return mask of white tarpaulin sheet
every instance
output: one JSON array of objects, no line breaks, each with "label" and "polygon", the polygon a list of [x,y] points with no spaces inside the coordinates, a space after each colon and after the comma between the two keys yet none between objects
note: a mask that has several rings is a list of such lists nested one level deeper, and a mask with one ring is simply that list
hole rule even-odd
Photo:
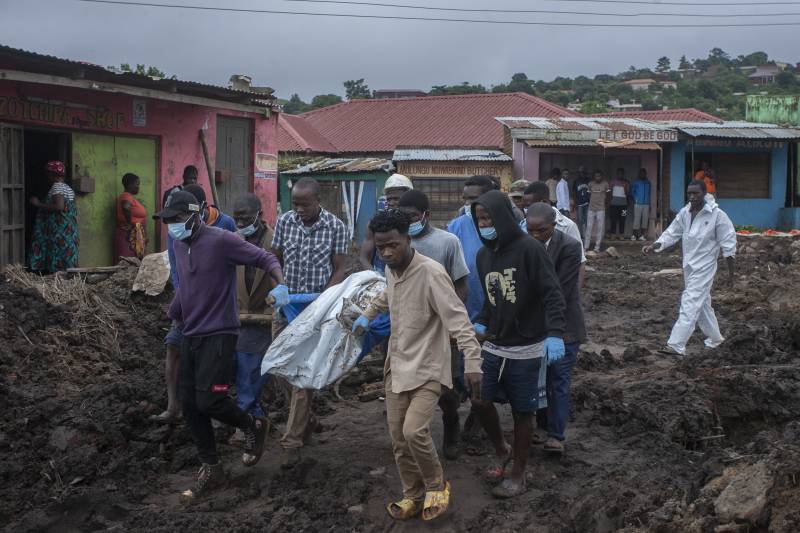
[{"label": "white tarpaulin sheet", "polygon": [[286,327],[269,347],[262,362],[261,373],[282,377],[297,388],[320,389],[335,382],[355,365],[362,349],[362,338],[351,333],[352,323],[365,310],[368,303],[385,288],[384,278],[371,271],[363,271],[350,276],[343,282],[325,291]]}]

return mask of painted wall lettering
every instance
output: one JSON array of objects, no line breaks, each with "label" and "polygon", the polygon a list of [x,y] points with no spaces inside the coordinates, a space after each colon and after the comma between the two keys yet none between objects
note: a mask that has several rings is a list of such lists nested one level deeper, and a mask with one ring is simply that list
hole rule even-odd
[{"label": "painted wall lettering", "polygon": [[0,96],[0,118],[13,120],[37,122],[60,126],[68,126],[82,128],[117,130],[125,126],[126,120],[124,113],[93,109],[83,109],[66,105],[32,101],[15,97]]}]

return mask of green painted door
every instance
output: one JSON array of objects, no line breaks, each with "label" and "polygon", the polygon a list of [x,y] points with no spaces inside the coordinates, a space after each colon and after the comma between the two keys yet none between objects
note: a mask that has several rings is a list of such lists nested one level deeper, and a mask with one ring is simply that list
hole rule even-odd
[{"label": "green painted door", "polygon": [[[153,213],[156,202],[156,140],[150,139],[79,133],[74,133],[72,139],[73,177],[90,177],[94,179],[95,192],[85,194],[77,193],[78,216],[80,235],[79,264],[84,267],[112,265],[116,263],[113,256],[113,241],[116,224],[116,199],[123,191],[121,180],[123,173],[132,172],[140,176],[141,182],[140,192],[137,198],[146,206],[149,215]],[[148,239],[147,253],[155,250],[155,239],[154,224],[148,219],[147,229]]]},{"label": "green painted door", "polygon": [[121,194],[124,190],[121,183],[121,177],[126,173],[130,172],[140,176],[140,191],[136,198],[145,206],[148,214],[147,227],[147,244],[146,253],[153,253],[156,249],[155,221],[151,217],[157,210],[157,178],[156,143],[155,139],[128,137],[115,137],[115,153],[116,157],[118,194]]}]

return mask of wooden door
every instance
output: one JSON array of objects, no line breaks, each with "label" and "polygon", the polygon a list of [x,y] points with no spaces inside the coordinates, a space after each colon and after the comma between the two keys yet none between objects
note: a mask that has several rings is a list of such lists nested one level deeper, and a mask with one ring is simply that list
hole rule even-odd
[{"label": "wooden door", "polygon": [[23,132],[22,127],[0,124],[0,268],[10,264],[23,264],[25,260],[25,204]]},{"label": "wooden door", "polygon": [[247,119],[219,116],[217,120],[217,135],[215,165],[215,169],[222,178],[222,182],[217,184],[220,208],[229,215],[232,211],[233,204],[237,197],[251,191],[252,173],[251,120]]}]

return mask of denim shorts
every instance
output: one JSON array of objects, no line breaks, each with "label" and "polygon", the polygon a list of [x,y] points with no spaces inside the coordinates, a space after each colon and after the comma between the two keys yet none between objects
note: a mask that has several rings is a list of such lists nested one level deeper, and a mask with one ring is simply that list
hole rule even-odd
[{"label": "denim shorts", "polygon": [[178,325],[176,321],[173,321],[171,325],[170,329],[164,339],[164,345],[174,346],[180,348],[183,338],[182,327]]},{"label": "denim shorts", "polygon": [[546,384],[542,382],[540,369],[543,362],[543,357],[528,359],[508,359],[483,351],[481,394],[481,398],[498,403],[509,403],[514,411],[521,413],[533,413],[538,409],[546,406]]}]

